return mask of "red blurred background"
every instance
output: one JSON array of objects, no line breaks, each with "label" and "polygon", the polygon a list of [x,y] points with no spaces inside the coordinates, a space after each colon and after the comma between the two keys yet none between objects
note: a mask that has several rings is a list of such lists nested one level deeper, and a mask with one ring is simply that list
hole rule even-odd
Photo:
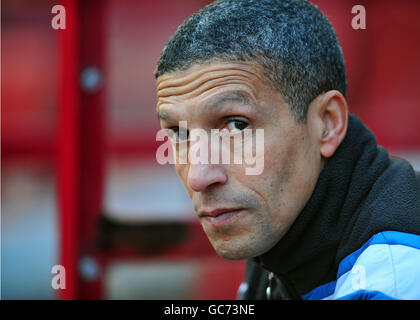
[{"label": "red blurred background", "polygon": [[[160,51],[177,26],[191,14],[209,2],[204,0],[163,1],[69,0],[58,1],[36,0],[3,0],[1,11],[2,166],[1,171],[2,224],[1,294],[4,299],[167,299],[233,299],[244,272],[244,261],[225,261],[215,254],[196,219],[185,191],[171,167],[158,165],[155,160],[155,134],[159,127],[155,112],[156,94],[153,74]],[[379,142],[393,154],[407,159],[420,171],[420,87],[417,76],[420,71],[420,43],[418,39],[420,32],[420,1],[351,1],[313,0],[328,17],[336,30],[344,52],[348,75],[348,100],[351,112],[356,113],[374,132]],[[354,30],[351,26],[351,7],[360,3],[366,7],[366,30]],[[51,289],[51,267],[62,263],[66,268],[66,290]],[[52,7],[61,3],[66,9],[66,30],[55,30],[51,27]],[[101,78],[97,88],[89,91],[80,76],[87,70]]]}]

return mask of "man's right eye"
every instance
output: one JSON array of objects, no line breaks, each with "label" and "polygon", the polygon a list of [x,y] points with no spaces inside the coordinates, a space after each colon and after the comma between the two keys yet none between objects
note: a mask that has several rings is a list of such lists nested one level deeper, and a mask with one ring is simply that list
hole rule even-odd
[{"label": "man's right eye", "polygon": [[187,142],[189,138],[189,130],[181,127],[175,126],[168,129],[168,135],[173,142],[176,143]]}]

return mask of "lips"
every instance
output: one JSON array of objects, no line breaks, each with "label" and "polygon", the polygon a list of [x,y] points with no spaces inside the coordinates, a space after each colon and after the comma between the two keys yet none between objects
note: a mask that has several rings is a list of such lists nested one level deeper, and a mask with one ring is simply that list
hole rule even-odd
[{"label": "lips", "polygon": [[217,217],[223,214],[230,212],[238,211],[242,209],[240,208],[220,208],[218,209],[214,209],[210,211],[207,211],[203,210],[198,213],[199,217]]},{"label": "lips", "polygon": [[204,210],[199,212],[199,217],[203,219],[208,223],[209,223],[214,226],[220,226],[224,224],[229,223],[232,218],[233,218],[243,210],[243,208],[220,208],[209,211],[204,211]]}]

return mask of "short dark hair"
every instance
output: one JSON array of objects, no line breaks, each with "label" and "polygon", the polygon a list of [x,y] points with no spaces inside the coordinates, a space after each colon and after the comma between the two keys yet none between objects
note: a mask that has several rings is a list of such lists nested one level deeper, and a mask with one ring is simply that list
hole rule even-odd
[{"label": "short dark hair", "polygon": [[238,61],[257,61],[263,66],[265,79],[283,95],[297,121],[305,121],[309,103],[321,93],[330,90],[337,90],[345,96],[347,84],[345,66],[342,50],[333,28],[327,19],[315,5],[303,0],[219,0],[208,5],[183,22],[172,36],[162,51],[155,74],[156,78],[166,73],[185,70],[194,64],[201,64],[217,61],[231,62]]}]

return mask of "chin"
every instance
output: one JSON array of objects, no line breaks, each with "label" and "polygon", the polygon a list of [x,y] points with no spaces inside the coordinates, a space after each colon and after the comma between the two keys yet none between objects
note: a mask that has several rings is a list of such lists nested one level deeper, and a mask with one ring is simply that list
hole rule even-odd
[{"label": "chin", "polygon": [[228,252],[230,253],[220,252],[216,251],[219,256],[225,259],[230,260],[242,260],[250,258],[247,256],[239,255],[234,253]]},{"label": "chin", "polygon": [[227,242],[224,242],[222,246],[213,245],[214,248],[217,254],[221,257],[228,260],[243,260],[253,258],[253,257],[258,255],[248,246],[245,248],[240,248],[232,246],[226,246]]}]

